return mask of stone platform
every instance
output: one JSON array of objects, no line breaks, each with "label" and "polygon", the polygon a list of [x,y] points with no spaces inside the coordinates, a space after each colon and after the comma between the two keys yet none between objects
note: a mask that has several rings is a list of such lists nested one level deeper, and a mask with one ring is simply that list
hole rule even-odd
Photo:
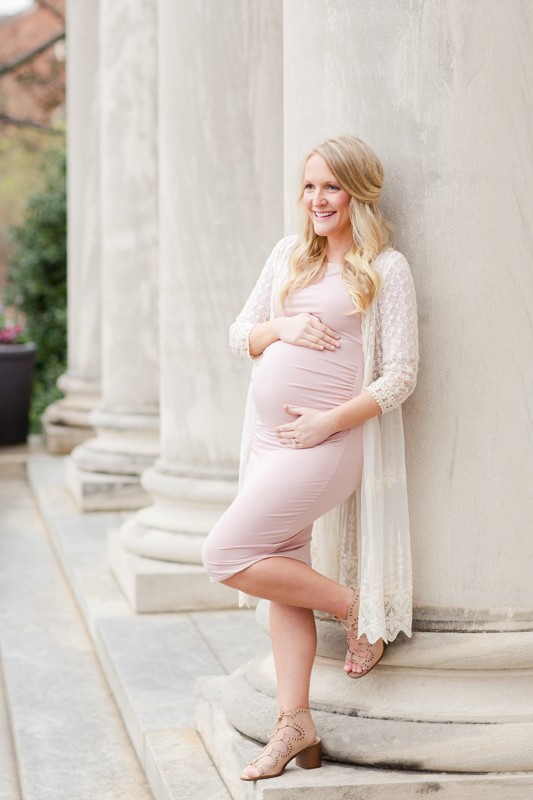
[{"label": "stone platform", "polygon": [[[27,466],[34,497],[16,466],[17,477],[0,480],[0,536],[2,567],[0,638],[6,686],[6,713],[0,716],[0,765],[3,769],[1,800],[19,800],[16,781],[20,779],[22,800],[66,799],[71,800],[145,800],[230,800],[230,795],[207,754],[196,729],[196,677],[231,673],[257,651],[268,650],[268,639],[257,627],[252,612],[240,611],[134,614],[108,566],[107,531],[120,525],[127,515],[107,512],[79,513],[63,484],[63,459],[36,453]],[[90,767],[90,760],[104,747],[106,754]],[[84,779],[76,780],[77,769],[84,771]],[[65,726],[60,736],[54,732],[59,725]],[[26,674],[25,665],[32,670],[32,681]]]},{"label": "stone platform", "polygon": [[[0,481],[0,500],[2,563],[0,634],[5,684],[5,713],[0,716],[0,764],[3,768],[2,800],[44,800],[63,797],[73,800],[149,800],[252,800],[413,800],[433,793],[446,800],[532,800],[533,776],[529,773],[479,775],[411,772],[343,765],[325,761],[322,769],[305,772],[292,764],[279,779],[249,784],[239,781],[241,766],[258,752],[258,744],[236,732],[226,719],[221,693],[227,702],[229,684],[245,690],[250,715],[274,714],[275,698],[248,685],[241,665],[269,650],[269,641],[249,611],[227,610],[135,614],[109,568],[108,534],[122,524],[128,514],[101,512],[79,513],[63,484],[63,459],[42,454],[35,448],[25,457],[33,498],[21,473],[21,457],[11,472],[4,464],[4,479]],[[96,768],[91,764],[100,742],[110,742]],[[85,776],[82,781],[72,778],[81,763]],[[119,793],[122,779],[128,792]]]}]

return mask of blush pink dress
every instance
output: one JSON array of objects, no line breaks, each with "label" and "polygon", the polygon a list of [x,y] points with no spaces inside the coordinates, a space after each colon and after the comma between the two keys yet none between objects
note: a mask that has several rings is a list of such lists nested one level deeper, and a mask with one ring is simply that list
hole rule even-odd
[{"label": "blush pink dress", "polygon": [[363,459],[363,425],[340,432],[311,448],[291,448],[272,431],[276,426],[297,419],[284,411],[284,404],[326,411],[349,400],[361,391],[364,369],[360,314],[351,314],[353,303],[342,277],[342,265],[329,263],[319,281],[289,296],[283,310],[276,308],[276,314],[296,315],[303,312],[312,313],[340,335],[340,347],[334,351],[313,349],[277,341],[265,349],[254,375],[253,388],[256,416],[244,485],[206,539],[203,549],[203,561],[212,581],[224,580],[262,559],[276,556],[289,557],[311,564],[310,546],[313,522],[352,494],[360,483]]}]

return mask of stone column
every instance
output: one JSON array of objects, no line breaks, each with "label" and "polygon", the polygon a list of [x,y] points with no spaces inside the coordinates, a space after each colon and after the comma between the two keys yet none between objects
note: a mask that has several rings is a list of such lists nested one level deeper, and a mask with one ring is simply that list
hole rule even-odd
[{"label": "stone column", "polygon": [[68,371],[59,378],[58,386],[65,394],[64,398],[50,405],[43,415],[42,422],[47,449],[53,453],[66,453],[94,433],[88,413],[99,403],[101,346],[100,327],[100,310],[101,300],[99,274],[100,264],[99,174],[99,89],[98,4],[87,3],[82,0],[69,0],[67,18],[67,63],[68,191]]},{"label": "stone column", "polygon": [[[112,561],[123,587],[136,608],[144,610],[235,602],[229,590],[217,584],[210,584],[201,564],[200,552],[203,539],[236,492],[240,435],[250,365],[228,352],[228,328],[250,291],[272,247],[283,234],[281,3],[277,0],[259,3],[247,0],[216,3],[208,0],[159,0],[159,34],[161,266],[160,318],[161,330],[161,459],[143,475],[143,484],[155,503],[134,516],[122,529],[122,540],[127,550],[143,558],[128,560],[129,572],[118,554]],[[156,578],[157,599],[150,596],[145,572]],[[168,576],[168,592],[163,596],[162,573]]]},{"label": "stone column", "polygon": [[156,152],[157,102],[156,0],[117,0],[100,4],[100,78],[101,100],[100,125],[100,162],[101,182],[99,202],[102,243],[101,255],[102,309],[102,403],[90,416],[98,434],[73,452],[68,471],[68,482],[80,506],[85,509],[137,508],[146,502],[147,496],[140,486],[140,474],[158,455],[158,340],[157,157]]},{"label": "stone column", "polygon": [[[533,24],[533,6],[519,0],[428,3],[423,0],[383,3],[348,0],[327,3],[285,2],[285,132],[286,182],[291,191],[299,158],[312,143],[339,132],[352,132],[364,139],[383,157],[387,178],[384,207],[399,229],[397,246],[410,260],[418,291],[421,340],[421,373],[418,388],[405,407],[408,482],[412,523],[415,590],[415,634],[391,645],[381,665],[365,679],[351,681],[342,674],[345,637],[334,623],[319,623],[319,651],[312,686],[312,701],[329,758],[391,770],[380,794],[373,771],[348,773],[348,781],[373,786],[372,797],[399,796],[419,796],[407,785],[421,780],[391,771],[395,768],[477,774],[449,777],[470,798],[485,798],[497,778],[482,773],[501,772],[499,798],[528,798],[533,791],[533,596],[531,587],[533,502],[531,434],[533,338],[533,293],[528,220],[533,217],[533,179],[530,149],[532,126],[529,77],[533,62],[528,32]],[[263,739],[275,708],[274,667],[270,659],[257,661],[227,681],[224,704],[230,721],[250,737]],[[445,776],[426,776],[429,793],[451,785]]]}]

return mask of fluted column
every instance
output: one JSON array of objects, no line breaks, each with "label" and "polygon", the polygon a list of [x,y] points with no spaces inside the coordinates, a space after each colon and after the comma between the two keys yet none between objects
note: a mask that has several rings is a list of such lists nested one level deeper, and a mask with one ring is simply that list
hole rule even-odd
[{"label": "fluted column", "polygon": [[[312,143],[339,132],[352,132],[368,142],[383,159],[386,172],[385,208],[399,229],[397,246],[410,260],[418,292],[421,339],[421,373],[416,393],[405,405],[408,480],[413,540],[415,604],[413,638],[392,643],[381,665],[363,680],[351,681],[341,673],[346,638],[334,622],[319,622],[319,654],[314,670],[312,697],[328,757],[357,764],[404,769],[482,773],[533,770],[533,596],[531,587],[533,502],[531,479],[533,468],[530,422],[533,405],[533,292],[528,223],[533,216],[533,180],[530,153],[532,127],[530,74],[533,66],[528,32],[533,24],[533,6],[520,0],[431,3],[422,2],[367,3],[363,0],[322,3],[285,3],[284,30],[286,51],[292,55],[285,63],[285,145],[287,186],[293,186],[298,159]],[[249,736],[263,738],[275,705],[274,670],[270,659],[257,661],[230,681],[224,701],[230,721]],[[503,789],[502,798],[526,797],[533,789],[533,778],[524,777],[515,789]],[[483,798],[491,776],[478,775],[467,796]],[[372,797],[390,797],[390,786]],[[316,567],[330,570],[319,554]]]},{"label": "fluted column", "polygon": [[[273,245],[283,235],[282,115],[281,70],[281,3],[277,0],[260,3],[245,0],[217,3],[207,0],[159,0],[160,66],[159,70],[160,122],[161,291],[160,296],[161,351],[161,456],[157,464],[143,475],[142,483],[155,503],[134,516],[122,529],[122,540],[129,553],[189,565],[187,573],[200,581],[199,604],[230,603],[235,601],[228,589],[209,583],[200,562],[202,540],[236,493],[240,432],[250,365],[240,361],[228,350],[228,328],[252,287]],[[170,594],[166,608],[196,603],[187,587],[182,595]],[[181,566],[176,573],[176,584],[186,587]],[[139,607],[139,592],[131,590],[132,602]]]},{"label": "fluted column", "polygon": [[147,496],[140,486],[140,474],[158,455],[158,334],[157,163],[156,146],[157,124],[157,75],[156,0],[116,0],[112,3],[100,2],[100,82],[101,100],[100,123],[100,161],[101,181],[99,202],[102,243],[101,257],[102,307],[102,403],[90,416],[98,434],[73,452],[69,467],[68,482],[82,508],[104,509],[137,508],[146,502]]},{"label": "fluted column", "polygon": [[58,385],[66,397],[48,406],[42,420],[47,449],[54,453],[66,453],[94,433],[88,414],[99,403],[101,348],[100,321],[101,296],[99,276],[100,262],[99,173],[99,86],[98,5],[80,0],[68,0],[67,15],[67,33],[68,55],[66,63],[67,74],[68,230],[68,370],[59,378]]}]

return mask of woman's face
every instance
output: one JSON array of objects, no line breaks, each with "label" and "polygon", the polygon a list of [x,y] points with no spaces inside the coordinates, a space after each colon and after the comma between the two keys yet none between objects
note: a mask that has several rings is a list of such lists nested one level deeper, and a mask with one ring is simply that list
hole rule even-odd
[{"label": "woman's face", "polygon": [[322,157],[314,153],[308,160],[305,167],[304,180],[303,202],[312,220],[315,232],[318,236],[332,237],[336,239],[351,238],[352,232],[349,211],[350,195],[346,190],[342,189]]}]

